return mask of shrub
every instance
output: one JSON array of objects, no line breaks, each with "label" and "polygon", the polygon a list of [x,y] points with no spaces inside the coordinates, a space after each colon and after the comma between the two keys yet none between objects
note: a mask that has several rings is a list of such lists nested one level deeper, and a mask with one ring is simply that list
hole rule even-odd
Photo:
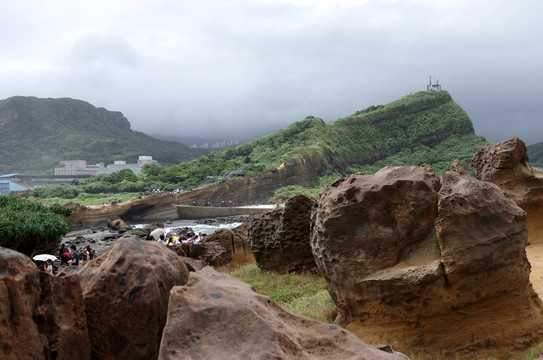
[{"label": "shrub", "polygon": [[0,246],[13,249],[29,256],[39,253],[51,253],[57,250],[60,241],[60,237],[68,232],[70,228],[69,224],[60,213],[66,214],[70,213],[70,209],[63,210],[61,206],[54,206],[51,208],[19,198],[2,196],[0,199]]}]

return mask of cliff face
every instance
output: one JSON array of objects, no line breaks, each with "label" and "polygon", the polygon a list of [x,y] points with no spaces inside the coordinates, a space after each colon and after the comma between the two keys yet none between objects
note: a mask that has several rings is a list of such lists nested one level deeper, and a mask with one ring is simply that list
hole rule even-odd
[{"label": "cliff face", "polygon": [[292,185],[310,186],[311,179],[329,168],[322,159],[292,159],[285,162],[278,168],[266,173],[255,175],[250,175],[243,178],[237,178],[225,183],[217,184],[207,187],[183,193],[178,198],[180,202],[191,202],[197,200],[200,204],[210,201],[214,202],[227,201],[232,201],[236,203],[250,204],[257,202],[267,202],[270,193],[279,188]]}]

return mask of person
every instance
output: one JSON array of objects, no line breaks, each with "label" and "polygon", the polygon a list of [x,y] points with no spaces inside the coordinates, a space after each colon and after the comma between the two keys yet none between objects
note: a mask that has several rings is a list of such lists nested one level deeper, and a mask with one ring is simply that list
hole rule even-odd
[{"label": "person", "polygon": [[165,244],[165,239],[164,234],[161,234],[158,240],[157,241],[162,244]]},{"label": "person", "polygon": [[95,254],[95,250],[91,249],[90,245],[87,245],[85,248],[85,256],[87,260],[91,260],[94,259]]},{"label": "person", "polygon": [[44,269],[46,273],[53,275],[53,266],[52,261],[51,259],[47,259],[45,264],[44,265]]},{"label": "person", "polygon": [[72,266],[79,266],[79,254],[76,249],[76,247],[75,245],[71,245],[70,251],[71,253],[71,259],[67,262]]},{"label": "person", "polygon": [[69,254],[69,250],[66,248],[65,244],[62,244],[59,253],[61,261],[61,264],[59,265],[63,266],[67,265],[67,261],[70,260],[71,256],[66,256],[63,254]]}]

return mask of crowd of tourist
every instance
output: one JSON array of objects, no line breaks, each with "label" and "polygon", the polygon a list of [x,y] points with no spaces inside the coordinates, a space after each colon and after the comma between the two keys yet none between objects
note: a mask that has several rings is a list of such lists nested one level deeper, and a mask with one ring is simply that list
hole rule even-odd
[{"label": "crowd of tourist", "polygon": [[197,244],[207,235],[200,232],[198,235],[191,233],[185,234],[187,235],[175,236],[171,235],[166,238],[165,234],[160,234],[157,239],[152,235],[148,235],[146,239],[152,241],[156,241],[167,246],[174,246],[184,244]]}]

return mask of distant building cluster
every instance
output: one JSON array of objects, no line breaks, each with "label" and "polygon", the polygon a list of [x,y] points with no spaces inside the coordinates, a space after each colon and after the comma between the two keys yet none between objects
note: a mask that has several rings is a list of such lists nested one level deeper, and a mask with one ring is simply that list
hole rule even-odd
[{"label": "distant building cluster", "polygon": [[55,168],[55,175],[87,175],[94,176],[102,174],[110,174],[125,169],[129,169],[135,174],[139,174],[145,164],[157,164],[157,161],[152,159],[152,156],[139,156],[137,163],[126,163],[126,161],[118,160],[113,163],[106,166],[102,163],[98,163],[94,165],[88,165],[85,160],[79,160],[61,161],[59,166]]},{"label": "distant building cluster", "polygon": [[206,143],[200,145],[196,145],[196,144],[192,145],[191,148],[202,148],[207,149],[209,148],[214,149],[218,149],[226,147],[236,146],[240,144],[240,140],[231,140],[227,141],[218,141],[212,144]]}]

